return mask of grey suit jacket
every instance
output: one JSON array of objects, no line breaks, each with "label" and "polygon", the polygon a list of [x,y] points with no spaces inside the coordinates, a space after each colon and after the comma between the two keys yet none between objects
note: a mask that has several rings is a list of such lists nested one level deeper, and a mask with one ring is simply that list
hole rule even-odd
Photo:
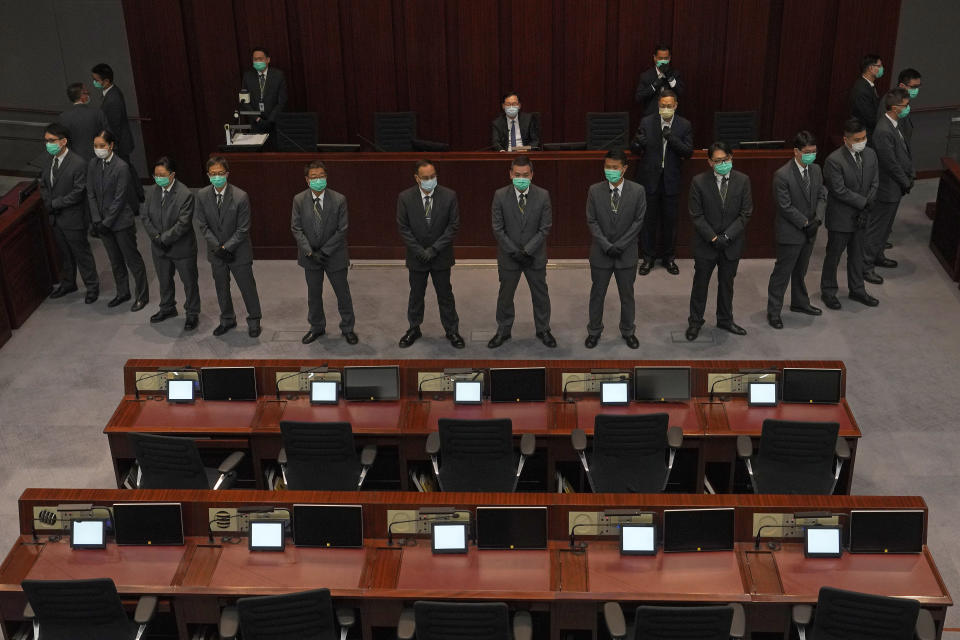
[{"label": "grey suit jacket", "polygon": [[775,236],[779,244],[797,245],[806,243],[807,239],[804,227],[810,220],[817,219],[823,222],[826,203],[826,190],[823,184],[822,168],[816,164],[809,165],[808,170],[810,181],[809,192],[802,187],[801,174],[795,160],[791,159],[775,172],[773,179],[773,190],[777,214],[775,220]]},{"label": "grey suit jacket", "polygon": [[857,230],[857,216],[862,212],[868,201],[872,202],[876,199],[879,183],[878,161],[875,151],[867,146],[861,154],[862,174],[853,155],[846,145],[842,145],[827,157],[824,166],[824,179],[828,195],[825,216],[825,224],[828,230],[849,233]]},{"label": "grey suit jacket", "polygon": [[73,105],[58,116],[58,122],[66,127],[69,131],[68,147],[87,160],[95,157],[93,149],[93,140],[102,130],[110,128],[103,111],[86,104],[77,103]]},{"label": "grey suit jacket", "polygon": [[508,270],[520,270],[522,266],[509,255],[522,250],[534,258],[531,268],[545,268],[547,262],[546,249],[546,240],[552,225],[552,212],[549,192],[541,187],[531,184],[528,190],[525,211],[521,216],[515,187],[511,184],[496,191],[492,203],[492,227],[498,246],[497,256],[498,268]]},{"label": "grey suit jacket", "polygon": [[218,211],[216,200],[216,192],[211,184],[197,191],[196,197],[195,214],[200,231],[208,246],[207,257],[210,263],[219,264],[224,262],[213,253],[221,247],[234,254],[234,264],[250,264],[253,260],[252,246],[249,234],[251,217],[248,193],[229,183],[224,187],[222,206]]},{"label": "grey suit jacket", "polygon": [[[608,269],[635,268],[639,258],[637,238],[644,220],[646,209],[645,189],[636,182],[624,180],[621,186],[621,195],[618,211],[615,215],[611,205],[611,184],[605,180],[591,185],[588,191],[586,210],[587,225],[593,237],[589,257],[590,267]],[[616,259],[605,253],[612,246],[616,246],[623,251]]]},{"label": "grey suit jacket", "polygon": [[[317,225],[314,213],[312,191],[307,189],[297,194],[293,200],[291,220],[291,230],[298,247],[298,265],[309,270],[325,269],[330,272],[346,269],[349,265],[347,242],[347,233],[349,218],[346,198],[341,194],[328,188],[324,192],[322,224]],[[315,252],[321,252],[327,256],[324,268],[307,256]]]},{"label": "grey suit jacket", "polygon": [[[161,207],[161,188],[155,185],[146,199],[143,223],[151,242],[151,248],[154,256],[163,256],[173,259],[195,258],[197,254],[197,245],[193,222],[195,207],[195,198],[191,190],[181,180],[176,179],[170,189]],[[169,250],[165,252],[152,242],[157,235],[162,243],[168,246]]]},{"label": "grey suit jacket", "polygon": [[118,87],[113,86],[102,99],[101,109],[108,123],[108,127],[117,139],[115,152],[123,157],[128,157],[135,147],[127,113],[124,96]]},{"label": "grey suit jacket", "polygon": [[694,227],[693,242],[694,258],[715,259],[720,251],[711,244],[711,239],[723,232],[730,238],[730,243],[724,251],[724,255],[731,260],[739,259],[742,253],[745,227],[749,221],[753,209],[750,179],[740,171],[732,170],[729,175],[726,203],[721,200],[714,173],[711,169],[697,175],[692,180],[688,201],[689,210]]},{"label": "grey suit jacket", "polygon": [[[397,221],[399,233],[406,247],[406,266],[412,271],[428,271],[432,269],[450,269],[455,263],[453,244],[460,226],[459,211],[457,196],[453,190],[438,185],[432,194],[431,225],[427,227],[421,189],[415,185],[399,194],[397,204]],[[418,260],[416,256],[419,251],[427,248],[433,248],[437,255],[431,263],[426,264]]]},{"label": "grey suit jacket", "polygon": [[879,167],[879,186],[877,199],[882,202],[898,202],[906,189],[910,187],[915,177],[912,160],[907,143],[885,114],[878,122],[873,134],[873,146],[876,151]]},{"label": "grey suit jacket", "polygon": [[85,159],[69,149],[61,162],[55,182],[51,182],[51,168],[55,158],[49,157],[41,174],[40,187],[41,194],[50,219],[50,223],[65,229],[77,230],[86,228],[85,206],[87,175],[87,163]]},{"label": "grey suit jacket", "polygon": [[107,164],[96,158],[91,159],[87,166],[87,194],[90,213],[92,222],[100,222],[109,229],[116,231],[128,228],[134,225],[134,211],[130,202],[137,202],[133,190],[130,168],[115,152]]}]

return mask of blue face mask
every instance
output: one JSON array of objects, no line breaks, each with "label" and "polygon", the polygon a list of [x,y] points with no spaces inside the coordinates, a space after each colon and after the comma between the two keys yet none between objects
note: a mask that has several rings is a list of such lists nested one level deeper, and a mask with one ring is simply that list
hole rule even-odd
[{"label": "blue face mask", "polygon": [[616,183],[620,181],[624,173],[620,170],[612,169],[604,169],[604,172],[606,180],[611,183]]},{"label": "blue face mask", "polygon": [[267,67],[267,63],[263,61],[254,61],[253,64],[254,69],[258,72],[263,72]]},{"label": "blue face mask", "polygon": [[420,179],[420,187],[423,191],[428,192],[432,192],[436,187],[438,182],[436,177],[430,179]]},{"label": "blue face mask", "polygon": [[325,190],[327,183],[326,178],[315,178],[309,180],[309,185],[312,190],[318,192]]},{"label": "blue face mask", "polygon": [[519,112],[519,107],[515,106],[508,106],[504,108],[504,110],[507,116],[511,118],[515,118]]},{"label": "blue face mask", "polygon": [[814,153],[801,153],[801,163],[807,166],[813,164],[816,159],[817,153],[813,152]]},{"label": "blue face mask", "polygon": [[919,87],[914,87],[910,88],[907,88],[908,94],[911,99],[913,99],[917,97],[919,93]]},{"label": "blue face mask", "polygon": [[898,118],[902,119],[907,117],[909,115],[910,111],[910,106],[909,104],[899,112],[898,117]]},{"label": "blue face mask", "polygon": [[714,171],[719,175],[724,176],[730,173],[733,165],[731,160],[726,160],[728,161],[721,162],[714,165]]},{"label": "blue face mask", "polygon": [[46,142],[45,144],[47,152],[52,156],[56,156],[60,153],[61,149],[60,145],[56,142]]},{"label": "blue face mask", "polygon": [[170,178],[166,176],[155,176],[154,178],[155,182],[158,186],[162,188],[166,188],[170,183]]},{"label": "blue face mask", "polygon": [[524,192],[530,187],[531,180],[528,178],[516,177],[512,179],[513,186],[520,192]]},{"label": "blue face mask", "polygon": [[216,188],[220,189],[224,187],[227,181],[227,177],[223,175],[210,175],[209,178],[210,183]]}]

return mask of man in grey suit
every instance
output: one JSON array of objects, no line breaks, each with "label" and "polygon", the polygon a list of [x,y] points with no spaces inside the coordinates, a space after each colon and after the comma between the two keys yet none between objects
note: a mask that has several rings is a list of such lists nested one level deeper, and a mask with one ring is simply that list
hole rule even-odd
[{"label": "man in grey suit", "polygon": [[455,306],[455,300],[451,284],[451,268],[455,262],[453,244],[460,226],[457,196],[453,190],[438,185],[436,168],[430,160],[421,160],[416,163],[414,177],[416,184],[400,193],[397,202],[397,222],[400,235],[406,247],[406,264],[409,274],[410,293],[407,313],[409,328],[399,342],[400,348],[407,348],[422,336],[420,328],[424,315],[424,299],[428,277],[432,278],[438,302],[441,320],[446,337],[454,348],[462,349],[466,345],[459,333],[459,319]]},{"label": "man in grey suit", "polygon": [[497,348],[510,338],[515,315],[514,297],[521,275],[525,277],[531,293],[536,335],[547,347],[556,348],[556,341],[550,330],[550,304],[546,280],[546,240],[552,225],[552,213],[549,193],[544,189],[532,184],[533,168],[531,161],[525,156],[518,156],[513,159],[509,173],[511,184],[496,191],[492,203],[492,227],[498,245],[497,258],[500,285],[496,309],[497,331],[488,343],[488,348]]},{"label": "man in grey suit", "polygon": [[776,207],[775,232],[777,243],[777,259],[769,280],[767,312],[768,323],[775,329],[783,329],[781,314],[787,284],[791,285],[791,311],[814,316],[822,315],[822,310],[811,304],[805,282],[805,278],[818,229],[823,221],[826,204],[826,195],[821,168],[814,163],[817,153],[816,138],[808,131],[801,131],[795,137],[793,158],[775,172],[773,179],[773,190]]},{"label": "man in grey suit", "polygon": [[174,272],[178,274],[183,286],[185,295],[184,308],[186,315],[184,330],[191,331],[197,327],[201,305],[198,284],[197,245],[193,222],[195,198],[190,188],[176,178],[176,166],[172,157],[162,156],[154,162],[153,171],[156,187],[149,196],[143,218],[144,227],[152,244],[152,254],[159,285],[161,298],[158,312],[149,318],[151,323],[157,323],[178,315],[175,297]]},{"label": "man in grey suit", "polygon": [[603,315],[604,303],[611,276],[615,277],[621,304],[619,330],[629,349],[636,349],[640,346],[635,334],[635,305],[634,286],[639,255],[637,238],[643,223],[646,210],[645,190],[640,184],[625,179],[628,162],[623,150],[608,151],[604,161],[604,181],[594,184],[589,188],[586,207],[587,225],[593,237],[589,258],[592,285],[589,300],[589,320],[585,345],[589,349],[596,347],[603,329]]},{"label": "man in grey suit", "polygon": [[102,110],[97,109],[89,105],[90,97],[88,90],[82,82],[71,83],[67,88],[67,94],[72,106],[59,115],[57,121],[66,127],[70,132],[69,146],[71,151],[75,152],[87,161],[94,157],[93,146],[93,139],[101,131],[110,127]]},{"label": "man in grey suit", "polygon": [[867,125],[852,117],[844,125],[843,140],[844,144],[829,155],[825,163],[823,173],[828,195],[825,216],[828,238],[821,278],[821,296],[828,309],[839,310],[841,305],[838,299],[837,269],[843,252],[847,251],[846,263],[849,298],[869,306],[876,306],[880,303],[864,289],[864,265],[863,248],[865,229],[874,207],[879,184],[878,162],[875,151],[867,146]]},{"label": "man in grey suit", "polygon": [[322,295],[324,275],[328,278],[336,296],[341,321],[339,327],[347,343],[353,346],[359,342],[354,330],[355,318],[347,276],[349,261],[347,242],[347,231],[349,219],[346,198],[341,194],[327,188],[327,171],[323,161],[315,160],[305,165],[304,174],[308,189],[297,194],[293,200],[291,223],[291,230],[298,247],[298,264],[304,269],[308,292],[308,321],[311,327],[301,340],[303,344],[310,344],[325,333],[326,320],[323,309]]},{"label": "man in grey suit", "polygon": [[114,72],[108,64],[100,63],[91,68],[94,86],[102,91],[102,98],[101,109],[108,123],[108,128],[117,138],[117,147],[114,151],[128,166],[131,173],[133,192],[140,203],[144,202],[145,198],[144,192],[134,164],[131,158],[135,145],[130,125],[124,96],[120,89],[114,85]]},{"label": "man in grey suit", "polygon": [[99,293],[99,277],[87,236],[86,191],[87,162],[82,156],[68,148],[71,134],[63,124],[54,123],[45,128],[44,137],[46,148],[51,157],[50,165],[41,172],[40,189],[60,256],[60,276],[58,288],[51,293],[50,298],[59,298],[78,289],[76,281],[78,267],[86,289],[85,304],[91,304],[97,300]]},{"label": "man in grey suit", "polygon": [[251,97],[251,106],[260,113],[253,125],[253,131],[264,133],[270,133],[274,131],[277,117],[285,108],[288,98],[286,82],[284,73],[280,70],[270,66],[270,54],[264,47],[255,46],[251,51],[253,69],[245,70],[242,77],[242,89],[249,92]]},{"label": "man in grey suit", "polygon": [[230,285],[231,275],[235,278],[247,310],[248,335],[254,339],[261,334],[261,307],[252,267],[253,255],[249,234],[250,224],[250,205],[247,193],[232,184],[228,184],[229,166],[227,159],[221,156],[214,156],[207,160],[206,169],[210,185],[199,190],[196,195],[196,217],[200,231],[207,243],[207,258],[210,263],[220,310],[220,321],[213,333],[217,338],[237,326]]},{"label": "man in grey suit", "polygon": [[753,210],[750,180],[745,174],[733,170],[733,154],[726,142],[715,142],[708,149],[708,162],[712,169],[698,174],[691,183],[688,204],[693,224],[693,251],[695,266],[686,339],[692,341],[696,339],[703,324],[709,284],[714,269],[718,270],[717,327],[737,335],[746,335],[746,330],[735,323],[733,317],[733,285],[744,243],[744,232]]}]

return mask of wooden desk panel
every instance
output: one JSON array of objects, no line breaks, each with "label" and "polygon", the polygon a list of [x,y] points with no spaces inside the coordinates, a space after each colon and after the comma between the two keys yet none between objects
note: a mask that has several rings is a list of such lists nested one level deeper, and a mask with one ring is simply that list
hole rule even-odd
[{"label": "wooden desk panel", "polygon": [[682,427],[684,435],[703,435],[706,431],[697,410],[695,399],[684,403],[670,403],[654,404],[632,403],[627,406],[603,406],[597,397],[584,397],[577,400],[576,405],[576,426],[592,434],[597,414],[617,415],[637,415],[659,413],[668,413],[670,417],[669,425]]},{"label": "wooden desk panel", "polygon": [[757,436],[761,433],[763,421],[769,419],[801,421],[836,422],[840,425],[839,436],[848,438],[860,437],[861,433],[845,401],[838,404],[817,404],[781,403],[774,407],[750,407],[745,398],[738,397],[729,399],[723,405],[727,420],[727,433],[713,427],[708,431],[708,435],[748,435]]},{"label": "wooden desk panel", "polygon": [[125,594],[170,594],[175,586],[175,578],[187,551],[186,546],[118,546],[110,543],[104,550],[72,550],[67,538],[57,543],[46,542],[27,575],[26,579],[45,580],[111,578],[115,583],[119,592]]},{"label": "wooden desk panel", "polygon": [[480,405],[457,405],[450,399],[424,401],[427,406],[427,418],[423,423],[405,425],[404,433],[437,431],[439,427],[438,422],[440,418],[479,420],[500,419],[509,418],[512,422],[514,433],[527,433],[544,434],[561,428],[558,417],[562,408],[562,403],[550,401],[540,402],[496,403],[486,401]]},{"label": "wooden desk panel", "polygon": [[[355,433],[397,434],[402,430],[401,421],[404,414],[405,401],[363,402],[348,402],[342,399],[337,405],[311,405],[308,398],[302,397],[295,400],[280,401],[282,406],[275,422],[271,420],[262,422],[259,428],[279,431],[279,421],[338,422],[349,422]],[[271,419],[276,412],[274,407],[271,411]]]},{"label": "wooden desk panel", "polygon": [[931,228],[929,247],[953,281],[960,279],[960,164],[952,157],[941,158],[943,169],[939,183],[936,201],[936,211]]},{"label": "wooden desk panel", "polygon": [[45,299],[51,291],[55,272],[52,239],[46,212],[38,188],[20,207],[12,206],[0,216],[0,302],[4,307],[12,328],[18,329]]},{"label": "wooden desk panel", "polygon": [[141,402],[141,407],[130,427],[141,430],[148,429],[161,433],[168,431],[196,430],[201,431],[248,433],[255,426],[261,407],[259,402],[241,401],[210,401],[198,400],[192,404],[178,404],[161,401],[146,400]]}]

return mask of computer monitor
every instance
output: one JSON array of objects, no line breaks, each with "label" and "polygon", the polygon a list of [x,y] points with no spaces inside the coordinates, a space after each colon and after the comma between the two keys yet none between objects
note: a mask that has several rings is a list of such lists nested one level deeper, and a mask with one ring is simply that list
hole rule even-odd
[{"label": "computer monitor", "polygon": [[851,510],[849,524],[850,542],[849,547],[851,553],[921,553],[923,548],[924,514],[922,510]]},{"label": "computer monitor", "polygon": [[732,550],[734,546],[734,508],[716,508],[710,509],[665,510],[663,526],[663,548],[665,552],[716,551]]},{"label": "computer monitor", "polygon": [[634,392],[635,400],[639,402],[684,402],[690,400],[691,372],[690,367],[637,367],[634,371]]},{"label": "computer monitor", "polygon": [[295,504],[292,509],[293,521],[293,542],[298,547],[343,547],[355,548],[363,546],[363,514],[361,505],[323,505]]},{"label": "computer monitor", "polygon": [[481,549],[547,549],[547,507],[477,507],[476,518],[477,547]]},{"label": "computer monitor", "polygon": [[777,405],[777,382],[750,382],[748,386],[748,406],[773,407]]},{"label": "computer monitor", "polygon": [[70,540],[71,548],[76,549],[104,549],[106,546],[106,521],[103,519],[94,519],[79,519],[71,521],[71,531]]},{"label": "computer monitor", "polygon": [[490,370],[490,398],[492,402],[544,402],[546,398],[546,370],[543,366],[532,368],[499,368]]},{"label": "computer monitor", "polygon": [[195,399],[194,396],[194,380],[176,379],[167,381],[167,401],[173,403],[193,403]]},{"label": "computer monitor", "polygon": [[809,558],[837,558],[841,556],[841,531],[839,526],[814,526],[805,528],[804,545],[804,555]]},{"label": "computer monitor", "polygon": [[335,381],[311,381],[311,392],[310,401],[312,405],[329,404],[337,404],[339,399],[338,392],[338,383]]},{"label": "computer monitor", "polygon": [[122,503],[113,505],[114,531],[117,545],[159,545],[180,546],[184,544],[184,538],[181,503]]},{"label": "computer monitor", "polygon": [[610,382],[601,382],[601,405],[628,405],[630,401],[630,383],[627,381],[614,381]]},{"label": "computer monitor", "polygon": [[434,553],[467,553],[467,524],[463,523],[439,523],[433,523],[431,530],[432,549]]},{"label": "computer monitor", "polygon": [[285,521],[281,520],[266,520],[251,520],[249,524],[249,551],[283,551],[285,546],[285,538],[284,531]]},{"label": "computer monitor", "polygon": [[343,368],[343,393],[346,400],[386,401],[399,399],[399,366],[353,366]]},{"label": "computer monitor", "polygon": [[454,404],[470,404],[477,405],[482,403],[482,381],[466,381],[456,380],[454,383]]},{"label": "computer monitor", "polygon": [[838,369],[792,368],[784,368],[781,383],[781,391],[782,401],[786,403],[813,403],[834,404],[839,403],[841,395],[842,370]]},{"label": "computer monitor", "polygon": [[204,401],[257,401],[256,371],[254,367],[206,367],[201,369],[201,388]]}]

